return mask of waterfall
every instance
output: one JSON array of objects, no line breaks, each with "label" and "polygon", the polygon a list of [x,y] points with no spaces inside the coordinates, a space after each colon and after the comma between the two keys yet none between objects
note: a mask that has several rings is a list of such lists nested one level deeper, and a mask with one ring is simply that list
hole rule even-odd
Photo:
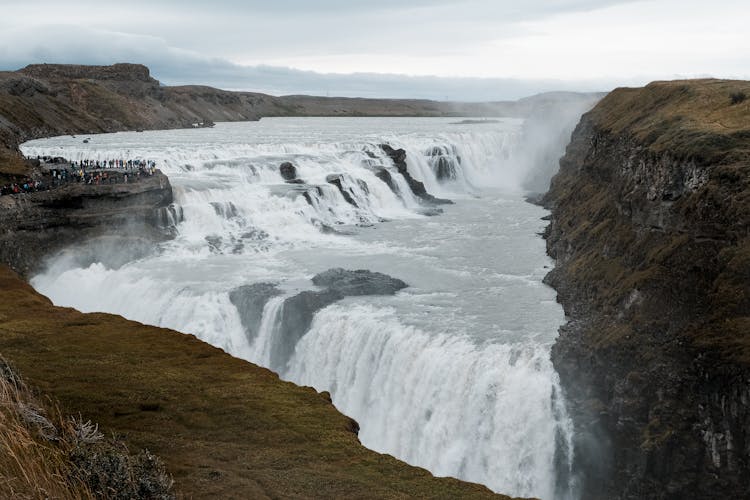
[{"label": "waterfall", "polygon": [[251,347],[252,354],[248,357],[258,364],[266,367],[270,366],[273,341],[278,335],[279,326],[284,302],[287,297],[283,296],[271,297],[264,307],[261,318],[262,318],[258,334]]},{"label": "waterfall", "polygon": [[360,423],[360,440],[369,448],[398,456],[409,463],[427,468],[437,475],[458,477],[488,485],[496,491],[511,492],[515,495],[554,498],[555,438],[567,419],[555,415],[551,392],[557,387],[557,380],[546,351],[532,345],[490,344],[478,345],[467,338],[428,334],[400,323],[391,312],[364,305],[352,307],[331,306],[318,314],[310,330],[298,344],[286,377],[296,383],[330,391],[337,407]]},{"label": "waterfall", "polygon": [[[175,232],[175,238],[120,266],[110,267],[94,252],[55,256],[46,271],[32,278],[32,285],[60,305],[119,314],[135,320],[190,333],[239,357],[279,371],[282,378],[330,392],[337,408],[359,421],[362,444],[434,472],[481,483],[506,494],[547,498],[575,498],[564,470],[572,462],[572,429],[548,354],[563,315],[551,291],[540,283],[549,262],[537,235],[543,210],[524,203],[520,187],[526,175],[513,159],[519,141],[520,121],[453,129],[447,120],[413,119],[265,119],[259,123],[218,124],[212,129],[94,135],[88,145],[67,137],[28,142],[21,147],[28,156],[63,156],[73,159],[150,159],[169,176],[174,189],[175,204],[156,215],[161,225]],[[309,330],[296,332],[288,362],[274,366],[289,298],[303,291],[316,291],[309,277],[330,267],[371,268],[404,280],[412,287],[392,297],[335,297],[313,312]],[[415,195],[409,182],[420,181],[430,195],[456,201],[438,208]],[[382,147],[383,143],[406,152],[408,182]],[[281,164],[293,165],[293,178],[282,177]],[[245,299],[232,296],[241,287],[259,284],[263,287],[245,289]],[[520,317],[492,312],[519,311]]]}]

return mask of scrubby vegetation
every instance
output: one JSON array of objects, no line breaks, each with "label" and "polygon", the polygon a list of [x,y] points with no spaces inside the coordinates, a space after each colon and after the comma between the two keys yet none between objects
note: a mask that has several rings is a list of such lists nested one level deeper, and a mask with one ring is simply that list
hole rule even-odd
[{"label": "scrubby vegetation", "polygon": [[53,402],[44,400],[33,393],[6,360],[0,357],[0,498],[80,500],[97,498],[118,499],[143,499],[166,500],[175,498],[171,491],[172,481],[160,460],[145,450],[136,455],[131,455],[126,445],[112,438],[107,439],[99,430],[97,425],[79,418],[65,417]]},{"label": "scrubby vegetation", "polygon": [[735,92],[730,95],[731,103],[733,105],[741,103],[745,101],[747,96],[744,92],[738,91],[739,92]]},{"label": "scrubby vegetation", "polygon": [[650,83],[643,89],[626,88],[616,89],[603,99],[600,104],[589,113],[591,121],[601,125],[602,131],[615,135],[625,134],[635,139],[655,154],[669,153],[674,156],[694,158],[702,163],[726,163],[750,160],[750,122],[746,119],[750,113],[750,101],[744,100],[735,105],[729,105],[727,95],[750,93],[750,82],[707,79]]}]

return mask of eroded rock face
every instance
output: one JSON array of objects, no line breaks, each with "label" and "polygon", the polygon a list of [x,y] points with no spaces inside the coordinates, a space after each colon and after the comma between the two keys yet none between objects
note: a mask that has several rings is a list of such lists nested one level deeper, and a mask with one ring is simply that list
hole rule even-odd
[{"label": "eroded rock face", "polygon": [[[381,273],[364,270],[347,270],[340,268],[334,268],[314,276],[312,282],[321,290],[305,290],[283,300],[273,333],[274,337],[271,341],[270,368],[280,373],[284,372],[298,342],[309,330],[316,312],[348,296],[375,295],[391,295],[408,286],[405,282]],[[265,304],[272,298],[282,293],[274,283],[258,283],[240,287],[230,292],[230,299],[237,308],[251,344],[260,332]]]},{"label": "eroded rock face", "polygon": [[407,154],[405,150],[401,149],[395,149],[387,144],[381,144],[381,149],[390,157],[400,174],[404,177],[413,193],[425,203],[434,205],[439,204],[453,204],[451,200],[437,198],[428,193],[423,183],[414,179],[408,171],[406,162]]},{"label": "eroded rock face", "polygon": [[[746,203],[749,187],[747,166],[724,161],[732,152],[711,157],[688,154],[674,137],[681,132],[668,122],[642,137],[626,128],[615,133],[607,119],[622,116],[610,109],[632,109],[639,101],[627,102],[629,91],[616,91],[580,121],[544,202],[552,211],[552,221],[546,232],[548,252],[556,259],[556,267],[544,280],[555,288],[570,321],[563,327],[551,353],[576,425],[575,470],[582,482],[582,498],[742,498],[750,493],[750,478],[745,472],[750,465],[750,361],[747,339],[750,311],[750,206]],[[659,102],[684,98],[685,89],[677,89]],[[651,108],[645,107],[644,123],[659,123]],[[636,96],[648,102],[650,92],[659,92],[659,87]],[[660,150],[649,147],[650,141],[660,143]],[[707,143],[722,143],[709,137]]]},{"label": "eroded rock face", "polygon": [[331,174],[326,177],[326,182],[335,186],[342,195],[347,203],[348,203],[356,208],[359,208],[351,192],[343,186],[341,174]]},{"label": "eroded rock face", "polygon": [[457,179],[457,165],[460,165],[461,159],[454,150],[450,150],[446,147],[435,146],[428,151],[428,155],[431,157],[430,162],[433,169],[434,169],[436,178],[441,181],[451,181]]},{"label": "eroded rock face", "polygon": [[234,304],[238,311],[249,343],[252,343],[258,335],[261,325],[264,307],[270,298],[280,295],[282,293],[274,283],[256,283],[254,284],[242,286],[230,292],[230,301]]},{"label": "eroded rock face", "polygon": [[281,314],[280,326],[277,332],[279,338],[273,340],[271,351],[271,368],[278,371],[283,371],[291,357],[298,341],[306,334],[310,327],[314,316],[317,311],[345,297],[341,293],[335,290],[328,289],[321,291],[304,291],[285,300]]},{"label": "eroded rock face", "polygon": [[394,194],[398,195],[400,194],[398,188],[389,171],[384,167],[379,167],[375,172],[375,176],[388,185],[388,186]]},{"label": "eroded rock face", "polygon": [[107,66],[74,65],[70,64],[39,64],[29,65],[19,71],[30,76],[45,79],[82,79],[105,80],[118,80],[122,81],[133,80],[144,82],[156,82],[150,75],[150,70],[145,66],[140,64],[120,63]]},{"label": "eroded rock face", "polygon": [[124,246],[131,238],[134,246],[142,247],[146,241],[153,243],[172,237],[171,229],[162,225],[164,219],[162,211],[168,210],[173,200],[171,186],[166,176],[158,172],[154,175],[128,184],[89,185],[74,183],[48,191],[0,197],[0,261],[26,276],[40,269],[44,258],[66,247],[81,243],[89,239],[115,235]]}]

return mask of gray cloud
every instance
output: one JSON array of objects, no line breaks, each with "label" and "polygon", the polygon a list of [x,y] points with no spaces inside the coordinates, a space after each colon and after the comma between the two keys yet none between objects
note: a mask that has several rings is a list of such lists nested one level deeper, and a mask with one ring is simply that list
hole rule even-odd
[{"label": "gray cloud", "polygon": [[[35,39],[20,50],[10,50],[6,42],[16,37],[14,33],[0,34],[0,69],[11,70],[18,69],[30,63],[107,64],[118,62],[138,62],[150,67],[154,76],[168,85],[203,84],[227,89],[259,91],[276,95],[302,94],[356,97],[423,98],[441,100],[481,101],[514,99],[540,92],[554,90],[602,90],[612,86],[612,82],[601,81],[577,82],[565,82],[557,80],[537,80],[478,78],[454,78],[367,73],[343,74],[327,74],[269,65],[249,66],[238,65],[220,58],[209,58],[196,53],[170,47],[162,38],[109,32],[69,26],[49,26],[37,32]],[[69,33],[62,39],[58,33]]]},{"label": "gray cloud", "polygon": [[[651,79],[706,74],[729,77],[746,77],[749,45],[743,13],[750,13],[745,0],[724,0],[728,7],[720,10],[697,0],[529,0],[520,3],[503,0],[222,0],[131,0],[127,2],[104,0],[9,0],[0,19],[0,68],[13,69],[37,62],[108,64],[115,62],[140,62],[149,66],[156,77],[168,84],[203,83],[223,88],[254,90],[277,94],[304,93],[322,95],[401,97],[466,100],[494,100],[514,98],[546,90],[606,90],[617,85],[639,85]],[[293,68],[317,69],[318,73]],[[553,74],[558,80],[542,79]],[[405,76],[433,74],[440,76]]]},{"label": "gray cloud", "polygon": [[0,20],[0,26],[17,22],[42,24],[63,23],[161,37],[172,46],[185,48],[236,60],[260,62],[280,58],[335,54],[389,54],[395,51],[417,54],[455,52],[489,40],[511,35],[519,31],[518,22],[541,19],[555,14],[586,11],[629,2],[634,0],[526,0],[522,2],[477,0],[274,0],[216,0],[211,2],[191,0],[131,0],[127,3],[102,0],[28,0],[10,9],[4,9],[5,20]]}]

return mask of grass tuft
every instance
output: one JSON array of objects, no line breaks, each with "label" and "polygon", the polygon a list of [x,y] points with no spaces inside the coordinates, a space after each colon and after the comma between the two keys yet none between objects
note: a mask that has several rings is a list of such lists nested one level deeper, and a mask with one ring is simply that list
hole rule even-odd
[{"label": "grass tuft", "polygon": [[0,356],[0,498],[82,500],[98,498],[123,499],[146,498],[160,500],[172,500],[172,480],[159,459],[146,451],[132,457],[124,444],[115,440],[106,440],[96,424],[79,418],[65,418],[55,404],[42,401],[31,391],[12,367]]}]

